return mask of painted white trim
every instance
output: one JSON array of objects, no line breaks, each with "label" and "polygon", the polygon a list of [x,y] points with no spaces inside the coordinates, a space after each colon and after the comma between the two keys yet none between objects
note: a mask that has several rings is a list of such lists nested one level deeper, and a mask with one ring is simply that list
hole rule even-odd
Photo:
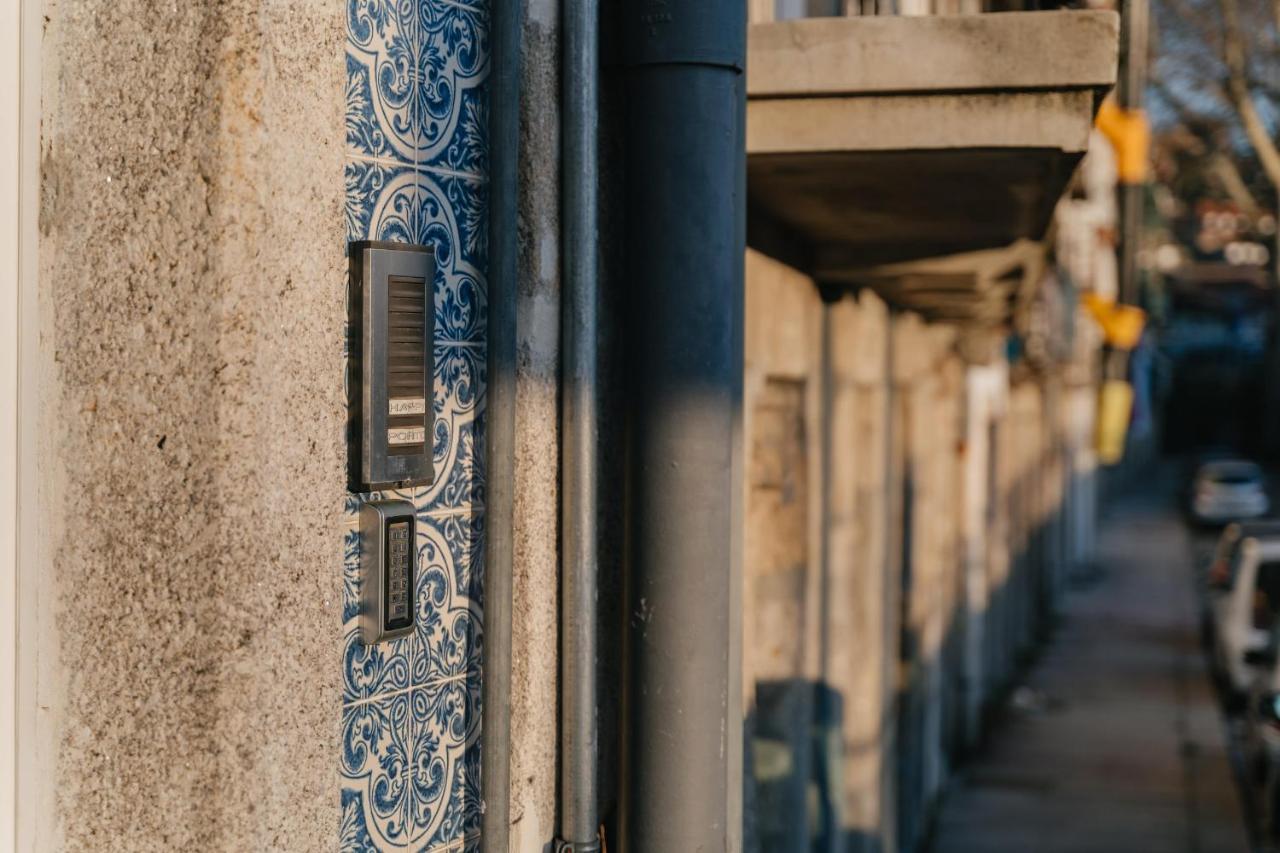
[{"label": "painted white trim", "polygon": [[36,706],[34,673],[21,654],[29,628],[22,619],[25,602],[31,600],[30,579],[39,572],[34,560],[38,552],[33,523],[37,510],[26,497],[35,495],[35,457],[38,396],[37,258],[40,124],[40,48],[43,9],[41,0],[8,0],[0,4],[0,114],[4,122],[0,142],[0,371],[0,709],[0,851],[33,849],[35,836],[24,825],[26,792],[20,780],[37,763],[35,745],[28,735]]},{"label": "painted white trim", "polygon": [[17,848],[17,713],[18,705],[17,674],[17,539],[19,364],[18,332],[20,267],[19,252],[21,229],[21,97],[22,85],[21,30],[21,7],[18,2],[0,3],[0,116],[4,122],[0,146],[0,257],[0,380],[0,686],[0,731],[4,745],[0,749],[0,851]]}]

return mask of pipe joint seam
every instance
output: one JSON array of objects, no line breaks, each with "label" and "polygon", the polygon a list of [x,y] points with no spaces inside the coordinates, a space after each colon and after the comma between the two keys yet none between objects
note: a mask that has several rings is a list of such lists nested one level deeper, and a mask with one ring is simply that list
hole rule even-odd
[{"label": "pipe joint seam", "polygon": [[601,843],[598,838],[585,842],[574,842],[561,839],[557,839],[555,849],[555,853],[601,853],[602,849]]}]

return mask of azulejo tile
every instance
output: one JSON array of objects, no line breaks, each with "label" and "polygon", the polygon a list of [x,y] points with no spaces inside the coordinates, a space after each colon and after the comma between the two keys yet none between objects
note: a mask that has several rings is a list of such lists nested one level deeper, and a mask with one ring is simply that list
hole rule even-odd
[{"label": "azulejo tile", "polygon": [[[467,814],[466,805],[478,805],[478,795],[467,792],[478,785],[478,760],[470,757],[478,748],[480,713],[480,622],[477,602],[456,592],[457,565],[478,558],[478,523],[468,523],[466,513],[441,517],[420,514],[417,631],[398,649],[389,644],[368,647],[358,644],[352,622],[348,656],[367,665],[363,669],[348,664],[348,672],[364,673],[367,684],[346,693],[363,697],[343,705],[343,849],[384,849],[390,846],[428,849],[459,839],[478,814]],[[397,677],[377,683],[392,692],[369,694],[372,683],[394,666]]]},{"label": "azulejo tile", "polygon": [[445,681],[413,690],[411,703],[414,758],[412,776],[419,825],[425,829],[423,836],[428,850],[460,841],[470,825],[479,824],[479,748],[478,739],[480,710],[464,681]]},{"label": "azulejo tile", "polygon": [[488,15],[477,6],[434,0],[348,0],[348,149],[357,157],[391,157],[423,167],[452,168],[478,174],[482,165],[477,159],[475,143],[456,144],[459,137],[478,139],[483,135],[483,108],[466,94],[482,86],[488,72]]},{"label": "azulejo tile", "polygon": [[[419,86],[417,81],[419,47],[417,14],[413,3],[400,0],[349,0],[347,7],[348,142],[357,153],[369,156],[394,156],[408,163],[415,163],[419,146],[416,113]],[[352,139],[353,124],[361,128]]]},{"label": "azulejo tile", "polygon": [[489,52],[487,15],[478,6],[435,0],[412,0],[419,11],[420,28],[417,32],[417,72],[421,85],[416,89],[417,161],[421,165],[458,169],[479,174],[480,163],[451,159],[457,154],[455,143],[458,138],[478,138],[483,132],[481,107],[466,97],[468,93],[482,85],[487,76]]},{"label": "azulejo tile", "polygon": [[481,417],[460,423],[455,453],[444,471],[443,478],[435,492],[431,506],[434,511],[448,511],[461,508],[479,509],[485,505],[485,483],[483,461],[479,456],[480,449],[484,446],[484,428],[486,421]]},{"label": "azulejo tile", "polygon": [[406,156],[392,144],[393,131],[385,131],[375,111],[375,99],[370,76],[370,68],[348,52],[346,60],[347,74],[346,105],[346,146],[350,155],[369,159],[396,160],[412,163],[412,153]]},{"label": "azulejo tile", "polygon": [[466,240],[482,240],[485,204],[482,185],[423,173],[418,184],[416,214],[412,219],[415,242],[433,247],[440,277],[437,282],[435,316],[437,340],[451,342],[482,342],[487,319],[485,293],[481,271],[470,259],[483,248],[474,243],[475,252],[469,255],[465,248]]},{"label": "azulejo tile", "polygon": [[[347,0],[346,226],[349,238],[430,244],[436,250],[433,434],[434,482],[429,486],[348,498],[345,507],[343,601],[342,850],[462,850],[479,830],[479,745],[482,623],[484,358],[487,172],[486,124],[488,57],[488,4],[453,0]],[[357,636],[360,592],[358,512],[362,497],[411,499],[418,510],[418,629],[409,637],[368,648]]]},{"label": "azulejo tile", "polygon": [[488,150],[486,132],[489,83],[487,75],[478,86],[463,91],[458,124],[445,152],[443,164],[451,172],[472,176],[484,176],[488,174]]},{"label": "azulejo tile", "polygon": [[455,768],[443,818],[433,841],[433,845],[446,844],[458,844],[457,850],[469,849],[466,845],[479,835],[482,821],[480,779],[480,763],[481,753],[478,739],[474,739],[464,748],[461,761]]},{"label": "azulejo tile", "polygon": [[[413,839],[411,795],[412,757],[411,750],[413,734],[410,693],[401,693],[344,707],[342,714],[342,769],[344,778],[361,784],[344,786],[343,836],[351,834],[356,842],[380,850],[390,846],[401,846]],[[349,824],[345,806],[354,802],[358,811]],[[367,841],[360,838],[361,830]]]},{"label": "azulejo tile", "polygon": [[473,574],[473,561],[483,556],[477,542],[476,526],[483,523],[478,517],[465,514],[450,514],[443,516],[423,515],[423,524],[434,544],[424,555],[423,569],[419,572],[417,595],[418,636],[427,659],[421,666],[414,661],[414,680],[416,684],[437,681],[464,679],[470,674],[480,672],[482,635],[478,598],[467,595],[470,589],[460,584]]},{"label": "azulejo tile", "polygon": [[354,619],[347,623],[347,630],[344,639],[344,705],[375,698],[380,695],[403,690],[410,686],[413,663],[411,638],[405,637],[373,645],[366,645],[359,638],[358,622]]},{"label": "azulejo tile", "polygon": [[[347,623],[343,719],[344,849],[384,849],[391,846],[429,849],[461,838],[477,818],[478,759],[471,758],[478,748],[480,712],[481,623],[478,598],[478,565],[482,558],[483,513],[463,511],[435,515],[422,511],[418,517],[418,577],[416,630],[410,637],[374,646],[360,644],[356,619]],[[385,491],[382,496],[424,501],[424,490]]]},{"label": "azulejo tile", "polygon": [[[446,539],[454,550],[454,595],[464,600],[478,602],[482,595],[484,552],[484,512],[473,505],[469,512],[454,512],[436,517],[436,522],[442,527]],[[481,624],[477,621],[474,626],[477,631]]]},{"label": "azulejo tile", "polygon": [[479,179],[466,176],[449,175],[442,178],[440,182],[457,216],[459,230],[458,251],[463,260],[471,267],[483,269],[487,261],[488,235],[486,230],[488,197],[487,183]]},{"label": "azulejo tile", "polygon": [[413,168],[374,161],[348,160],[344,171],[346,189],[345,216],[349,240],[371,239],[398,242],[413,242],[418,230],[418,185]]}]

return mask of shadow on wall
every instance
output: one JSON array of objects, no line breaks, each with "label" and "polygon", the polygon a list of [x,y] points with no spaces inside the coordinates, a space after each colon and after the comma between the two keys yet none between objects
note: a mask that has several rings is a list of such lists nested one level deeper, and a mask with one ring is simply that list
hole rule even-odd
[{"label": "shadow on wall", "polygon": [[756,703],[746,720],[744,813],[748,816],[744,830],[744,850],[755,852],[799,853],[803,851],[836,851],[869,849],[862,833],[842,832],[840,799],[843,789],[841,774],[843,759],[842,733],[843,700],[840,694],[824,683],[797,678],[761,682],[756,685]]},{"label": "shadow on wall", "polygon": [[[825,681],[797,677],[757,681],[744,729],[744,851],[754,853],[879,853],[894,834],[900,853],[928,849],[931,826],[948,769],[957,765],[976,743],[966,732],[976,731],[992,717],[1054,623],[1067,564],[1054,528],[1068,523],[1065,504],[1035,506],[1036,482],[1027,476],[1012,482],[1007,497],[1012,523],[1007,572],[996,576],[985,607],[968,619],[964,596],[956,596],[944,619],[941,644],[927,650],[914,627],[901,625],[898,649],[884,649],[898,665],[891,719],[882,721],[880,744],[896,803],[883,814],[881,827],[849,827],[842,803],[847,790],[843,775],[852,745],[842,742],[847,699]],[[960,652],[969,629],[981,633],[974,639],[985,652],[979,670],[969,671]],[[971,684],[978,684],[983,700],[972,721],[966,717],[965,695]],[[903,582],[898,588],[907,596],[911,587]]]}]

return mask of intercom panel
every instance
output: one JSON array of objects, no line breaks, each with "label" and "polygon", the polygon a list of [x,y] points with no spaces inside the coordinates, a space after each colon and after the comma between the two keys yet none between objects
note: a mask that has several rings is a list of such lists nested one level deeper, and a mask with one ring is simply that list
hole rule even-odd
[{"label": "intercom panel", "polygon": [[349,388],[350,426],[348,478],[351,491],[363,492],[432,483],[433,316],[434,251],[428,246],[370,241],[350,244]]}]

